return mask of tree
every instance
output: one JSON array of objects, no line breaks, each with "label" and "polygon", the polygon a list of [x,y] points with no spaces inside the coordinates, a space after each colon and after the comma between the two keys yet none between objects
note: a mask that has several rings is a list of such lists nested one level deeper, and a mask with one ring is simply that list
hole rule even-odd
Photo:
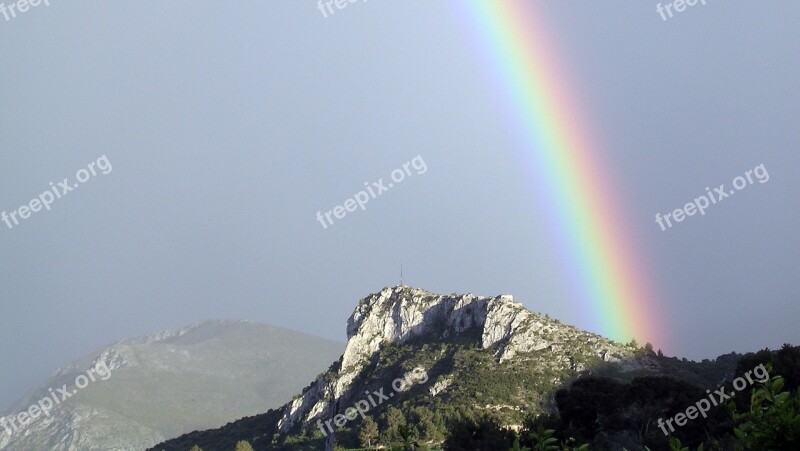
[{"label": "tree", "polygon": [[235,451],[254,451],[250,443],[246,441],[240,441],[236,443]]},{"label": "tree", "polygon": [[533,451],[558,451],[559,449],[557,439],[553,437],[555,433],[555,431],[551,429],[544,429],[544,427],[540,425],[536,431],[530,431],[529,436],[533,444]]},{"label": "tree", "polygon": [[198,445],[194,445],[190,450],[191,451],[203,451]]},{"label": "tree", "polygon": [[415,427],[412,427],[406,424],[399,426],[398,429],[398,435],[402,442],[405,449],[413,449],[414,447],[411,443],[418,438],[418,432]]},{"label": "tree", "polygon": [[[800,346],[793,346],[786,344],[779,351],[773,351],[766,349],[753,354],[749,354],[741,358],[736,370],[736,374],[743,374],[761,364],[770,365],[769,376],[783,376],[786,391],[794,392],[800,385]],[[744,409],[746,408],[745,402],[740,403],[737,399],[737,408]],[[743,395],[749,395],[751,390],[749,387],[743,391]],[[747,401],[750,396],[743,396],[743,401]]]},{"label": "tree", "polygon": [[362,422],[360,429],[359,438],[362,446],[366,448],[371,448],[374,441],[378,439],[379,433],[377,423],[370,417],[366,417]]},{"label": "tree", "polygon": [[443,449],[454,450],[489,451],[506,450],[513,446],[514,436],[513,432],[503,428],[495,418],[487,416],[476,419],[463,418],[448,425],[448,436],[442,447]]},{"label": "tree", "polygon": [[751,405],[749,411],[742,413],[737,413],[735,403],[730,400],[728,407],[736,424],[734,432],[738,440],[748,449],[796,449],[800,444],[800,396],[783,390],[784,386],[784,379],[779,375],[764,383],[753,391],[751,398]]},{"label": "tree", "polygon": [[399,432],[399,428],[406,425],[406,420],[402,412],[397,408],[393,407],[389,407],[384,415],[384,419],[387,425],[387,433],[390,440],[394,441],[400,438]]},{"label": "tree", "polygon": [[530,448],[526,447],[521,447],[520,442],[520,438],[517,434],[510,450],[511,451],[530,451]]},{"label": "tree", "polygon": [[[693,451],[689,447],[685,447],[680,440],[676,437],[670,437],[668,443],[671,451]],[[704,451],[704,445],[700,444],[697,449],[697,451]]]},{"label": "tree", "polygon": [[413,410],[413,412],[420,435],[420,439],[429,442],[438,443],[444,440],[445,429],[443,426],[441,416],[434,414],[428,407],[418,407]]}]

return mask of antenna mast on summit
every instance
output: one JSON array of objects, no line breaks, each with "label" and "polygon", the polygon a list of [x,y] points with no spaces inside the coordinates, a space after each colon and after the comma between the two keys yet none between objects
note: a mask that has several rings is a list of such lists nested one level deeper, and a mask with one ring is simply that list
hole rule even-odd
[{"label": "antenna mast on summit", "polygon": [[403,266],[401,262],[400,275],[400,285],[402,288],[403,284]]}]

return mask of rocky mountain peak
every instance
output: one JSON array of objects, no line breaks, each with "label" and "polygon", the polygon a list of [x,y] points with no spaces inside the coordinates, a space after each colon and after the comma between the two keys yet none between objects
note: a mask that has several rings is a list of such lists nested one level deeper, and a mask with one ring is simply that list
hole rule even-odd
[{"label": "rocky mountain peak", "polygon": [[520,354],[542,351],[551,353],[553,365],[568,367],[577,372],[583,369],[574,363],[573,353],[579,348],[582,354],[591,355],[605,361],[613,361],[632,354],[633,349],[529,311],[509,295],[485,297],[468,294],[438,295],[422,289],[404,286],[386,287],[362,299],[347,322],[348,341],[342,358],[329,371],[314,382],[301,396],[285,406],[278,427],[285,431],[299,422],[306,423],[331,414],[336,401],[351,394],[354,382],[361,374],[374,355],[386,346],[403,344],[415,339],[425,337],[447,340],[463,335],[478,337],[478,348],[494,354],[498,365]]},{"label": "rocky mountain peak", "polygon": [[494,297],[480,297],[472,294],[456,295],[438,295],[422,289],[403,286],[395,286],[370,295],[360,301],[358,306],[348,320],[347,328],[348,342],[343,358],[342,367],[346,369],[357,366],[359,361],[370,356],[382,346],[388,344],[401,344],[413,338],[431,334],[444,338],[475,328],[482,328],[482,347],[487,348],[509,337],[520,326],[534,316],[520,304],[516,303],[510,295],[502,295]]}]

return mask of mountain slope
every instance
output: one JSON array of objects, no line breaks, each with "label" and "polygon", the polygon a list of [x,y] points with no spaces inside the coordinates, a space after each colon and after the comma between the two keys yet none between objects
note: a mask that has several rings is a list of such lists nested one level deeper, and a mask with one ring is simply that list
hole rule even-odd
[{"label": "mountain slope", "polygon": [[[249,440],[256,449],[321,449],[333,428],[338,441],[355,447],[361,415],[326,430],[325,423],[370,399],[369,416],[379,420],[393,406],[407,412],[418,412],[422,408],[434,413],[434,422],[442,426],[460,418],[490,413],[508,428],[518,427],[528,416],[546,412],[551,409],[553,392],[583,373],[603,374],[624,380],[643,375],[679,375],[699,385],[713,384],[731,370],[733,359],[714,365],[702,365],[649,355],[634,346],[620,344],[529,311],[510,296],[481,297],[470,294],[444,296],[413,288],[400,286],[384,289],[361,300],[347,323],[348,342],[342,357],[290,402],[278,409],[229,424],[219,429],[188,434],[158,445],[155,450],[186,450],[196,444],[207,450],[232,450],[238,440]],[[408,377],[416,367],[424,370],[424,375],[399,391],[392,386],[393,381]],[[381,392],[380,403],[370,397]]]},{"label": "mountain slope", "polygon": [[[54,407],[50,417],[41,416],[31,425],[10,434],[0,426],[0,450],[142,450],[172,436],[218,425],[277,406],[302,387],[302,382],[316,376],[341,350],[341,344],[289,330],[247,322],[223,321],[208,321],[187,328],[119,342],[69,365],[9,409],[6,415],[16,415],[48,396],[65,384],[75,393],[61,404]],[[86,375],[89,368],[107,368],[111,372],[99,371],[94,372],[109,377],[97,377],[84,388],[75,388],[76,378]],[[6,416],[5,425],[11,424],[11,417]]]},{"label": "mountain slope", "polygon": [[[326,376],[335,383],[320,379],[298,399],[285,408],[278,428],[285,432],[298,423],[308,424],[322,417],[331,417],[336,401],[348,401],[361,391],[361,386],[353,382],[367,373],[390,363],[404,362],[409,368],[420,366],[428,369],[443,365],[443,377],[433,383],[450,384],[446,380],[461,379],[449,361],[457,356],[458,344],[464,345],[466,349],[487,351],[478,359],[499,367],[506,361],[510,365],[524,361],[530,362],[540,374],[550,377],[549,383],[558,383],[562,376],[575,373],[605,361],[616,361],[633,356],[634,349],[572,327],[559,324],[529,311],[506,295],[490,298],[471,295],[457,296],[441,296],[417,289],[399,287],[384,290],[361,301],[348,323],[348,344],[342,357]],[[413,343],[417,345],[399,349],[411,351],[412,361],[397,359],[382,360],[377,352],[388,345],[400,346]],[[465,365],[464,370],[471,370],[470,365]]]},{"label": "mountain slope", "polygon": [[631,345],[623,345],[527,310],[510,296],[481,297],[470,294],[444,296],[413,288],[399,286],[384,289],[361,300],[347,323],[348,342],[343,355],[298,395],[280,408],[234,422],[217,429],[190,433],[158,445],[152,450],[185,451],[196,445],[207,451],[233,450],[238,441],[247,440],[257,449],[315,450],[330,446],[333,437],[343,446],[358,447],[362,417],[380,421],[382,433],[395,434],[391,441],[408,432],[391,424],[410,419],[413,431],[423,442],[440,443],[444,434],[464,420],[490,415],[501,426],[515,430],[530,417],[552,411],[555,391],[581,375],[600,375],[626,382],[638,376],[672,376],[702,387],[714,385],[732,372],[737,360],[735,355],[725,356],[715,361],[699,363],[667,358]]}]

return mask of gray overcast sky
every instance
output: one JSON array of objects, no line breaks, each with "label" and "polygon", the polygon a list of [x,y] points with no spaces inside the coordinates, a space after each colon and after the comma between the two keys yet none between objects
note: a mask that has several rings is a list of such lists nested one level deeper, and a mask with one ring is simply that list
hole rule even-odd
[{"label": "gray overcast sky", "polygon": [[[507,107],[462,9],[462,2],[419,0],[355,2],[325,20],[314,1],[175,2],[71,2],[52,0],[7,22],[0,15],[0,210],[12,211],[105,153],[113,167],[11,230],[1,223],[0,406],[9,404],[60,366],[120,338],[180,327],[208,318],[252,319],[343,341],[347,319],[359,298],[396,282],[402,260],[408,284],[443,293],[512,294],[529,308],[585,328],[593,328],[570,299],[542,217],[504,114]],[[657,345],[670,353],[697,359],[800,342],[797,261],[800,250],[796,193],[800,192],[800,28],[800,2],[706,2],[663,22],[653,1],[536,1],[564,51],[561,60],[578,85],[585,115],[607,140],[603,158],[619,175],[618,188],[630,197],[629,226],[644,240],[670,342]],[[666,213],[764,162],[770,181],[752,187],[663,233],[654,222],[655,212]],[[422,155],[429,171],[410,178],[325,230],[315,218],[317,210],[327,211],[417,155]]]}]

